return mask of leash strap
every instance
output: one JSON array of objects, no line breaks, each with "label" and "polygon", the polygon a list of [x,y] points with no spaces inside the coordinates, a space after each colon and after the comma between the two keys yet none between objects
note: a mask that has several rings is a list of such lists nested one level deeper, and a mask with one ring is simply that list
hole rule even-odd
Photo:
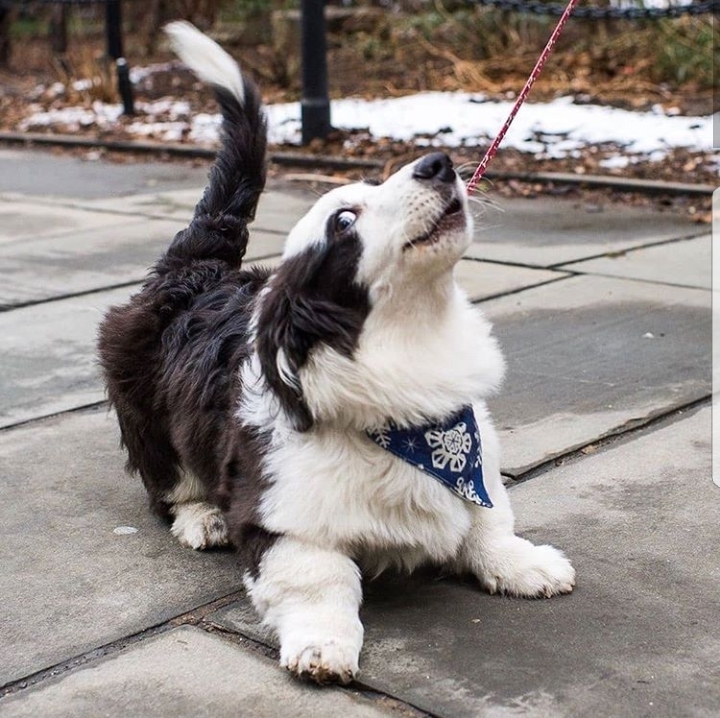
[{"label": "leash strap", "polygon": [[467,186],[467,195],[472,195],[478,183],[483,176],[489,163],[495,155],[499,146],[508,130],[520,107],[524,102],[555,44],[559,35],[571,14],[578,0],[569,0],[568,4],[563,13],[516,101],[508,117],[500,131],[488,149],[485,155],[475,171]]}]

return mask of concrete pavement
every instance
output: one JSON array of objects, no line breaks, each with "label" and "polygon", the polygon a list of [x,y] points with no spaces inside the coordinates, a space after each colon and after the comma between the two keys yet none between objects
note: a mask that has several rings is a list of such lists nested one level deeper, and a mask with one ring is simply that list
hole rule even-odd
[{"label": "concrete pavement", "polygon": [[[148,512],[140,481],[124,477],[116,423],[107,410],[93,355],[96,327],[103,310],[134,292],[148,265],[187,219],[203,185],[204,169],[147,163],[120,166],[37,153],[2,150],[0,164],[16,171],[0,173],[0,460],[0,715],[5,716],[291,716],[664,716],[720,716],[719,490],[710,479],[710,235],[708,229],[673,215],[623,206],[597,207],[560,199],[502,201],[504,213],[488,210],[478,223],[477,239],[458,269],[458,279],[493,321],[510,366],[505,388],[491,403],[504,446],[504,465],[523,536],[563,547],[578,568],[577,592],[552,601],[522,601],[484,595],[471,584],[426,573],[411,578],[385,577],[367,586],[364,613],[366,636],[359,683],[348,689],[319,690],[294,684],[274,663],[274,639],[262,630],[244,597],[232,552],[197,553],[181,548]],[[282,248],[283,234],[313,201],[313,194],[272,186],[262,199],[250,258],[273,262]]]}]

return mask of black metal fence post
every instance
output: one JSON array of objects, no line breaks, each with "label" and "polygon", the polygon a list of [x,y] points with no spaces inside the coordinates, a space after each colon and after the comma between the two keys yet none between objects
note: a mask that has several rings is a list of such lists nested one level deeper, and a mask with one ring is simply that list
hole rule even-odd
[{"label": "black metal fence post", "polygon": [[124,114],[129,115],[134,115],[134,104],[132,84],[130,80],[128,63],[124,57],[122,43],[122,28],[120,0],[105,0],[106,6],[106,23],[107,51],[110,58],[115,62],[117,74],[118,88],[123,104]]},{"label": "black metal fence post", "polygon": [[330,119],[330,105],[328,95],[328,84],[325,29],[324,0],[301,0],[302,83],[303,87],[301,105],[302,143],[307,144],[315,138],[326,138],[331,128]]}]

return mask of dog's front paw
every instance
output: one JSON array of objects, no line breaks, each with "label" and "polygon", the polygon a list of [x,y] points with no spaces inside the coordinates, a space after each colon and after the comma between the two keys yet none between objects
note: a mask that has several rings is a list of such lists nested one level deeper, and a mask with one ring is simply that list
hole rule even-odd
[{"label": "dog's front paw", "polygon": [[203,502],[178,504],[173,509],[175,519],[170,530],[183,546],[198,550],[226,546],[229,540],[227,527],[224,517],[219,508]]},{"label": "dog's front paw", "polygon": [[319,684],[337,683],[344,684],[350,683],[358,672],[358,664],[359,652],[355,645],[344,644],[334,638],[301,646],[292,641],[290,645],[283,645],[281,653],[281,665],[299,678],[313,681]]},{"label": "dog's front paw", "polygon": [[479,577],[480,581],[490,593],[502,593],[514,596],[531,598],[548,597],[572,592],[575,585],[575,571],[570,562],[561,551],[549,545],[537,546],[522,538],[513,536],[513,540],[502,546]]}]

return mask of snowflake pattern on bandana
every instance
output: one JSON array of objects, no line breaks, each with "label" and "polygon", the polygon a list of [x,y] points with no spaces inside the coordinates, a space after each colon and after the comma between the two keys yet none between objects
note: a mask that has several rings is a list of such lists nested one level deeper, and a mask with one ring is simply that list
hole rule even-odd
[{"label": "snowflake pattern on bandana", "polygon": [[482,455],[482,445],[479,431],[472,407],[465,406],[441,424],[434,423],[402,430],[390,423],[385,427],[366,433],[377,445],[436,479],[465,500],[491,509],[492,504],[483,482]]}]

